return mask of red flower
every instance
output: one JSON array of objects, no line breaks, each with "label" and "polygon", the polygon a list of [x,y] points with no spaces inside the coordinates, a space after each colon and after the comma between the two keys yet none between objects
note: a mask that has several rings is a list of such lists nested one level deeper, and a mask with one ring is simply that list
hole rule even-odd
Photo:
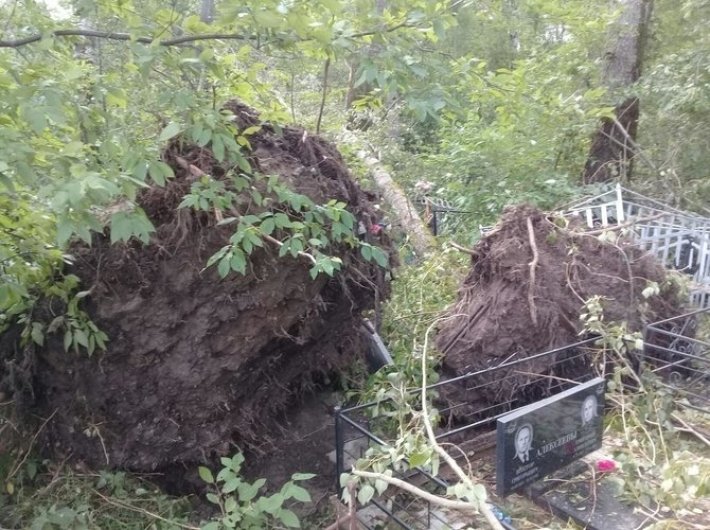
[{"label": "red flower", "polygon": [[597,470],[602,473],[615,471],[617,467],[616,461],[609,459],[602,459],[597,461]]}]

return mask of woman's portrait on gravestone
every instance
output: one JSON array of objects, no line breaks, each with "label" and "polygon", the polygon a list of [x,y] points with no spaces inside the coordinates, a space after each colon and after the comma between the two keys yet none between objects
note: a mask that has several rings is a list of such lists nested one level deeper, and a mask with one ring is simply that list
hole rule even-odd
[{"label": "woman's portrait on gravestone", "polygon": [[591,423],[597,415],[597,411],[598,403],[596,396],[591,395],[586,397],[582,404],[581,410],[581,414],[582,424],[583,427]]}]

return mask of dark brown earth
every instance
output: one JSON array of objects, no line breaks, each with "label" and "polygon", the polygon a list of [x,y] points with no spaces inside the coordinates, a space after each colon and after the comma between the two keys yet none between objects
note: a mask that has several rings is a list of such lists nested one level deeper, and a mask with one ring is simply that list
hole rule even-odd
[{"label": "dark brown earth", "polygon": [[[622,239],[612,244],[574,227],[559,227],[553,218],[532,207],[523,205],[507,209],[493,231],[481,239],[474,248],[470,271],[459,291],[458,300],[448,311],[437,336],[437,347],[444,355],[442,366],[443,376],[447,378],[482,370],[509,360],[516,360],[578,342],[583,327],[580,318],[584,301],[596,295],[603,297],[604,322],[626,322],[630,331],[641,331],[645,323],[677,315],[683,312],[680,296],[666,283],[667,271],[655,258]],[[485,393],[468,394],[455,386],[442,387],[442,397],[450,402],[477,402],[479,408],[507,401],[516,396],[516,390],[528,382],[530,375],[511,376],[506,372],[497,372],[497,382],[484,381],[485,376],[475,379],[476,384],[488,383]],[[553,360],[546,358],[524,364],[522,370],[528,373],[570,378],[580,377],[579,370],[589,370],[588,364],[577,366],[561,363],[552,368]],[[531,222],[538,259],[530,304],[531,263],[534,257],[527,221]],[[661,294],[647,299],[641,294],[649,282],[655,282],[662,286]]]},{"label": "dark brown earth", "polygon": [[[107,235],[96,234],[91,246],[74,245],[75,264],[70,271],[81,279],[82,289],[91,290],[85,306],[92,319],[109,337],[108,350],[90,358],[84,353],[65,352],[60,338],[51,337],[42,349],[5,348],[5,368],[0,368],[0,377],[9,375],[9,367],[23,367],[25,388],[14,396],[24,417],[52,418],[40,432],[39,444],[48,456],[84,463],[90,467],[117,467],[140,471],[175,468],[194,469],[196,464],[242,449],[259,457],[288,442],[281,432],[289,429],[283,411],[295,413],[300,400],[356,365],[366,348],[359,330],[362,312],[373,309],[389,292],[384,270],[362,259],[358,251],[341,245],[328,249],[343,260],[343,271],[333,276],[309,277],[310,262],[302,258],[278,257],[278,248],[269,244],[253,253],[245,276],[233,273],[221,280],[213,267],[204,270],[206,260],[227,242],[233,228],[216,225],[215,215],[175,209],[196,177],[194,167],[221,180],[229,168],[216,162],[210,150],[176,139],[162,155],[177,176],[164,187],[153,187],[136,198],[157,229],[149,243],[110,244]],[[255,173],[279,176],[281,181],[320,204],[332,199],[346,202],[348,210],[368,229],[376,221],[372,205],[351,176],[335,146],[294,126],[278,130],[265,123],[261,131],[250,137],[252,151],[249,159]],[[257,113],[241,104],[230,103],[240,129],[260,122]],[[242,193],[235,202],[238,215],[257,212]],[[385,235],[369,241],[390,249]],[[307,471],[303,461],[296,471]],[[5,377],[5,388],[14,389]]]}]

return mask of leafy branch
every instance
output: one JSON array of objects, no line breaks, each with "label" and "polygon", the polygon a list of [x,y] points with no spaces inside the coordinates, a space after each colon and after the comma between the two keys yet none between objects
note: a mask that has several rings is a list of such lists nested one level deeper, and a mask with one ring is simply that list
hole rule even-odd
[{"label": "leafy branch", "polygon": [[[192,35],[187,35],[170,39],[161,40],[157,37],[141,36],[136,36],[130,33],[89,30],[74,28],[56,30],[46,33],[36,33],[22,38],[7,40],[0,40],[0,48],[19,48],[42,40],[48,37],[82,37],[134,42],[147,45],[159,45],[165,47],[178,46],[200,41],[219,40],[258,41],[263,44],[259,35],[246,35],[239,33],[212,33]],[[348,39],[357,39],[374,35],[394,32],[400,29],[414,26],[406,22],[402,22],[397,24],[377,30],[372,30],[339,36]],[[313,40],[309,38],[299,40],[306,41]]]},{"label": "leafy branch", "polygon": [[[365,482],[357,493],[357,500],[362,504],[369,502],[376,492],[381,495],[390,485],[408,492],[426,501],[445,507],[466,512],[478,512],[483,515],[491,528],[498,530],[504,529],[486,501],[487,493],[484,485],[475,483],[470,476],[465,473],[456,461],[436,440],[427,403],[427,364],[429,337],[434,327],[440,323],[439,318],[428,327],[425,335],[421,360],[421,413],[415,413],[415,420],[421,419],[426,433],[426,442],[419,436],[400,432],[400,438],[393,447],[383,448],[385,459],[380,458],[370,461],[374,471],[367,471],[360,469],[353,469],[350,474],[343,474],[340,478],[341,486],[352,482],[351,476],[372,481],[375,485]],[[399,452],[413,451],[408,460],[411,468],[418,467],[430,462],[433,474],[437,473],[439,456],[459,478],[460,482],[448,488],[446,494],[454,496],[458,499],[451,499],[427,492],[405,481],[392,476],[392,469],[385,469],[387,458],[396,466],[406,457]],[[343,495],[346,502],[356,502],[346,490]],[[404,438],[410,439],[407,443],[401,443]],[[366,456],[373,457],[371,451]]]},{"label": "leafy branch", "polygon": [[[208,259],[207,267],[217,264],[218,273],[225,278],[231,271],[246,274],[247,257],[258,247],[263,247],[263,240],[279,247],[279,257],[289,255],[307,259],[312,265],[310,276],[314,279],[322,272],[331,275],[342,267],[342,261],[339,257],[326,255],[318,249],[333,243],[344,242],[352,247],[360,247],[362,256],[368,261],[374,261],[382,267],[387,267],[387,256],[383,249],[355,239],[355,218],[346,208],[346,203],[332,199],[326,205],[317,205],[307,196],[297,193],[280,183],[275,175],[267,178],[266,193],[275,194],[283,211],[273,204],[273,197],[264,197],[261,191],[251,184],[256,177],[243,172],[230,176],[234,188],[238,193],[248,188],[252,201],[257,207],[270,209],[258,214],[241,215],[234,206],[236,194],[225,186],[224,182],[213,179],[196,166],[188,165],[192,174],[201,179],[192,185],[190,193],[184,197],[179,207],[191,207],[198,210],[214,211],[219,221],[218,226],[237,223],[237,228],[227,244]],[[278,230],[290,235],[283,241],[273,236]],[[223,210],[229,211],[234,216],[223,218]]]},{"label": "leafy branch", "polygon": [[12,40],[0,40],[0,48],[18,48],[41,40],[47,37],[70,37],[74,36],[100,38],[110,40],[129,41],[149,45],[157,44],[161,46],[175,46],[198,41],[211,40],[256,40],[259,38],[254,35],[246,35],[230,33],[216,33],[197,35],[185,36],[164,40],[152,37],[137,37],[128,33],[88,30],[78,29],[78,28],[55,30],[47,34],[37,33],[23,38]]},{"label": "leafy branch", "polygon": [[202,526],[202,530],[215,530],[230,529],[253,530],[270,527],[270,523],[277,521],[290,528],[300,528],[300,521],[293,511],[283,506],[290,499],[305,503],[311,502],[309,491],[295,483],[313,478],[314,474],[298,473],[292,475],[291,480],[285,483],[278,492],[268,496],[258,494],[267,481],[262,478],[250,483],[243,479],[240,471],[245,458],[240,452],[230,458],[224,457],[220,460],[223,467],[215,478],[208,467],[199,467],[200,478],[214,490],[206,495],[208,500],[219,507],[221,517]]}]

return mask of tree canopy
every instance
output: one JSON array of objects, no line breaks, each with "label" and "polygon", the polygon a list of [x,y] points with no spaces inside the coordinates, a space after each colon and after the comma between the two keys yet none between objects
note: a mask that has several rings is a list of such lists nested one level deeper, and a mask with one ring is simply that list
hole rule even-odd
[{"label": "tree canopy", "polygon": [[[261,110],[263,120],[278,123],[300,122],[334,136],[353,124],[351,111],[363,115],[376,126],[352,133],[359,143],[379,144],[382,157],[412,194],[417,180],[431,180],[436,194],[459,205],[485,223],[507,203],[530,199],[548,206],[572,193],[579,180],[598,119],[610,114],[616,103],[602,80],[605,43],[622,10],[604,1],[500,0],[465,1],[329,0],[278,2],[152,2],[75,0],[58,10],[55,2],[8,0],[0,4],[3,26],[0,35],[0,204],[0,261],[0,317],[4,321],[26,310],[36,292],[61,269],[67,243],[73,236],[89,242],[92,232],[110,228],[112,240],[149,239],[153,226],[135,202],[136,193],[150,184],[162,185],[174,175],[160,157],[160,149],[179,133],[199,145],[209,145],[217,156],[248,169],[244,155],[251,130],[237,131],[221,104],[234,97]],[[707,38],[699,15],[709,8],[702,0],[685,0],[677,10],[660,5],[651,23],[644,75],[633,88],[641,99],[641,124],[635,156],[639,178],[664,185],[679,202],[688,201],[679,191],[690,186],[699,202],[707,195],[704,119],[707,90]],[[205,3],[214,6],[214,17],[200,16]]]}]

